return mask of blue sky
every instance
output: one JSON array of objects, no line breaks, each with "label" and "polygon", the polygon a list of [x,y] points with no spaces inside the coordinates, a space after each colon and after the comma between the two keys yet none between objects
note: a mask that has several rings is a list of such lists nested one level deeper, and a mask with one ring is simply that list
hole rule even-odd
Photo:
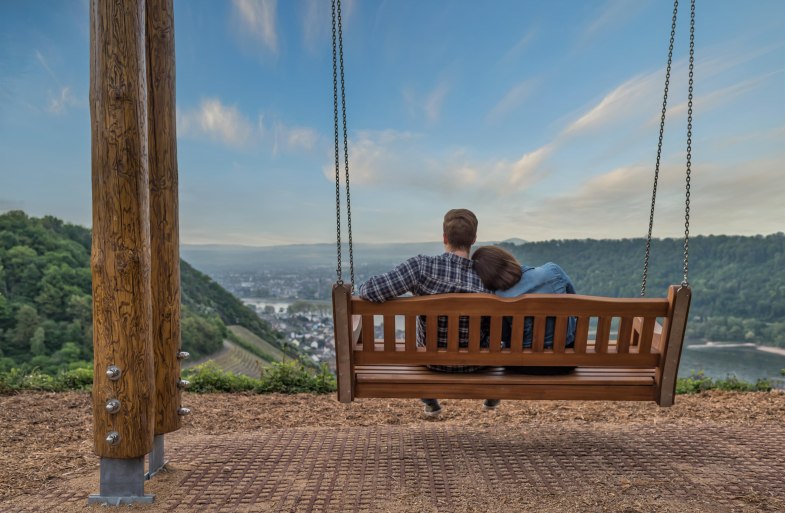
[{"label": "blue sky", "polygon": [[[354,241],[365,242],[439,240],[442,214],[452,207],[470,208],[479,215],[481,240],[640,237],[646,234],[672,6],[666,1],[642,0],[478,1],[343,0],[344,40]],[[330,0],[252,1],[175,0],[181,240],[186,243],[274,244],[328,242],[335,237]],[[697,7],[691,234],[765,234],[785,230],[785,1],[700,0]],[[0,211],[21,208],[33,215],[52,214],[86,226],[91,221],[88,1],[3,0],[0,4]],[[682,235],[683,218],[689,2],[681,1],[654,233],[655,237]]]}]

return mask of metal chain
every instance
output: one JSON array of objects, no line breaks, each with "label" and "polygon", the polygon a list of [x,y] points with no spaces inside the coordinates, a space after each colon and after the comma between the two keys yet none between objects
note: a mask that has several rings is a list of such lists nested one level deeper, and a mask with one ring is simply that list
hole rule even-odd
[{"label": "metal chain", "polygon": [[344,162],[345,170],[346,197],[347,211],[347,225],[348,235],[351,285],[353,290],[355,285],[355,279],[353,263],[353,252],[352,229],[350,185],[349,170],[349,165],[348,142],[347,131],[346,108],[343,53],[342,34],[341,1],[337,0],[338,26],[338,35],[340,66],[340,75],[343,127]]},{"label": "metal chain", "polygon": [[683,279],[681,285],[685,287],[689,286],[688,279],[689,237],[690,201],[691,173],[692,129],[693,99],[693,80],[694,58],[694,36],[695,14],[695,0],[691,0],[690,37],[689,70],[688,105],[687,132],[686,171],[685,215],[684,263],[683,266]]},{"label": "metal chain", "polygon": [[664,132],[669,85],[675,36],[678,7],[678,0],[674,0],[674,8],[673,12],[667,64],[662,107],[656,160],[653,186],[649,221],[645,253],[641,290],[640,295],[645,297],[649,262],[656,198]]},{"label": "metal chain", "polygon": [[336,0],[332,0],[332,46],[333,80],[334,112],[335,178],[336,215],[337,255],[337,284],[343,285],[342,272],[341,235],[341,223],[340,219],[341,215],[340,202],[340,162],[338,112],[337,59],[336,34]]}]

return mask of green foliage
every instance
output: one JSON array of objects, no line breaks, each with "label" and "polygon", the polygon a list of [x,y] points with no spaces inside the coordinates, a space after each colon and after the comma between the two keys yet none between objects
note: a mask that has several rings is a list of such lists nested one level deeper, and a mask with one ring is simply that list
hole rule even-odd
[{"label": "green foliage", "polygon": [[749,392],[762,391],[767,392],[772,390],[772,384],[767,380],[763,379],[753,383],[745,382],[740,380],[734,375],[730,375],[723,379],[713,379],[705,375],[701,372],[693,372],[688,378],[677,378],[676,394],[687,394],[698,393],[710,390],[721,390],[726,391]]},{"label": "green foliage", "polygon": [[189,390],[195,392],[235,392],[280,393],[290,394],[297,393],[310,393],[321,394],[334,392],[336,388],[335,378],[326,366],[322,366],[318,373],[314,373],[298,362],[289,361],[281,363],[274,363],[263,371],[260,379],[235,374],[222,370],[212,362],[207,363],[185,370],[183,374],[190,382]]},{"label": "green foliage", "polygon": [[257,391],[261,393],[277,392],[282,393],[298,393],[307,392],[320,394],[334,392],[336,388],[335,378],[326,366],[322,365],[319,372],[315,374],[311,373],[300,362],[289,361],[280,363],[274,363],[263,370],[261,384]]},{"label": "green foliage", "polygon": [[[267,322],[263,320],[252,310],[247,307],[239,300],[206,275],[195,269],[181,259],[182,303],[198,313],[208,315],[214,314],[219,316],[225,325],[239,325],[243,326],[258,336],[283,350],[285,349],[281,335],[273,329]],[[294,357],[298,355],[290,350],[289,355]]]},{"label": "green foliage", "polygon": [[259,380],[243,375],[235,374],[222,370],[213,362],[209,361],[205,363],[182,371],[184,378],[190,382],[189,391],[200,393],[223,392],[241,392],[254,391],[258,384]]},{"label": "green foliage", "polygon": [[[687,337],[719,341],[752,341],[785,347],[785,239],[783,232],[766,236],[698,236],[690,239],[690,283],[693,293]],[[639,295],[645,249],[645,239],[586,240],[556,240],[515,245],[503,243],[523,264],[537,266],[549,261],[557,262],[572,279],[579,294],[619,297],[633,297]],[[654,297],[663,296],[668,286],[682,282],[683,239],[656,239],[652,241],[647,287],[648,295]]]},{"label": "green foliage", "polygon": [[0,394],[11,394],[24,390],[57,392],[71,390],[87,390],[91,388],[93,381],[93,371],[92,366],[84,366],[62,371],[53,375],[43,372],[39,369],[12,368],[7,371],[0,371]]},{"label": "green foliage", "polygon": [[[92,308],[92,291],[90,261],[91,230],[63,222],[53,217],[31,218],[19,210],[0,215],[0,372],[15,367],[36,367],[40,373],[56,376],[58,372],[92,359],[93,353]],[[263,320],[217,284],[182,261],[182,295],[181,326],[183,348],[197,358],[219,351],[228,333],[225,323],[242,325],[276,345],[280,344],[279,335]]]}]

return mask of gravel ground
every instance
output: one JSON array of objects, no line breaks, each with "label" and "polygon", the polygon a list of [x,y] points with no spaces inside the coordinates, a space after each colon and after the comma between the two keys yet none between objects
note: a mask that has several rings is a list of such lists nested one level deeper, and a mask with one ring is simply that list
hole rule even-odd
[{"label": "gravel ground", "polygon": [[[707,424],[764,428],[785,423],[785,394],[781,392],[763,393],[734,393],[711,392],[692,396],[679,396],[674,407],[662,409],[651,403],[571,402],[503,402],[499,410],[491,415],[482,415],[480,401],[445,400],[443,415],[437,420],[425,419],[417,400],[360,400],[348,405],[338,403],[334,396],[293,395],[185,394],[182,403],[194,410],[181,431],[171,435],[197,440],[212,436],[275,429],[314,427],[352,427],[437,425],[478,429],[563,429],[567,426],[580,426],[584,429],[601,431],[625,425],[697,426]],[[0,511],[16,511],[14,505],[31,504],[43,493],[54,488],[76,488],[96,491],[98,459],[93,452],[91,437],[92,426],[89,393],[24,393],[0,398]],[[477,483],[451,507],[456,511],[492,513],[498,511],[615,511],[628,513],[706,511],[774,511],[785,512],[785,501],[780,497],[766,497],[753,493],[740,497],[738,505],[731,508],[710,503],[700,497],[676,499],[661,496],[655,489],[639,486],[623,500],[603,492],[602,475],[598,477],[595,490],[584,494],[548,498],[547,507],[543,507],[542,494],[533,495],[525,490],[513,490],[503,496],[486,491]],[[407,495],[385,500],[376,511],[389,513],[447,511],[436,507],[425,496]],[[185,468],[178,468],[175,462],[169,472],[148,484],[148,492],[162,497],[182,479]],[[56,505],[48,511],[72,512],[98,509],[82,502]],[[152,512],[164,511],[160,505],[127,508]],[[246,511],[273,511],[257,504]]]}]

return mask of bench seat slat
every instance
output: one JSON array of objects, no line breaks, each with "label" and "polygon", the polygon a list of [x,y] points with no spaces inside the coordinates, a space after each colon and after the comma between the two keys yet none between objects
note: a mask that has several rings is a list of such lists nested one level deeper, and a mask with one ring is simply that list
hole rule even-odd
[{"label": "bench seat slat", "polygon": [[601,370],[593,372],[585,372],[581,369],[576,369],[573,373],[562,375],[530,375],[506,371],[502,369],[495,369],[470,373],[449,373],[432,371],[424,367],[411,367],[407,373],[400,370],[367,368],[357,367],[357,383],[447,383],[532,384],[541,384],[546,383],[555,386],[567,384],[577,384],[590,386],[617,385],[636,385],[640,386],[653,385],[654,381],[654,372],[651,368],[646,372],[601,372]]}]

